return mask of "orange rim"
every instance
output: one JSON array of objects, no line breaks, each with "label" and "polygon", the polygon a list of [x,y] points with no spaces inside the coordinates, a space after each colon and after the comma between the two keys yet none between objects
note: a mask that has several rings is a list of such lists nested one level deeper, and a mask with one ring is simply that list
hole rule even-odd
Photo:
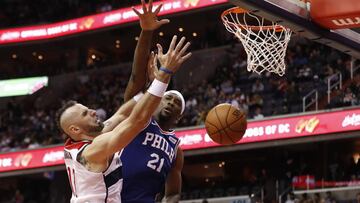
[{"label": "orange rim", "polygon": [[221,15],[222,20],[224,23],[228,23],[234,26],[239,26],[245,28],[249,28],[253,30],[260,30],[273,29],[277,32],[283,31],[284,29],[283,27],[279,25],[273,26],[255,26],[239,24],[228,21],[225,17],[226,15],[231,14],[242,14],[251,13],[247,10],[239,7],[235,7],[228,9],[224,11]]}]

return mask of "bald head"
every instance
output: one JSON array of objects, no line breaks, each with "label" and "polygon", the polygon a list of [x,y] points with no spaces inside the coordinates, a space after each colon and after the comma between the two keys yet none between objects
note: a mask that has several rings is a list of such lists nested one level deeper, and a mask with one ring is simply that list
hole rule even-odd
[{"label": "bald head", "polygon": [[58,120],[56,120],[58,128],[63,132],[66,133],[63,127],[63,123],[64,119],[63,120],[63,115],[68,109],[69,108],[75,105],[76,104],[78,103],[75,101],[69,100],[71,101],[66,102],[57,112],[56,115],[56,119]]},{"label": "bald head", "polygon": [[78,120],[79,122],[79,117],[81,114],[81,110],[83,109],[87,109],[86,107],[80,104],[77,103],[69,107],[64,111],[60,117],[60,127],[66,132],[64,133],[71,134],[68,130],[71,125],[77,125]]},{"label": "bald head", "polygon": [[58,125],[60,129],[73,139],[77,140],[88,136],[93,137],[99,135],[105,125],[97,118],[96,111],[74,101],[70,101],[65,104],[58,112]]}]

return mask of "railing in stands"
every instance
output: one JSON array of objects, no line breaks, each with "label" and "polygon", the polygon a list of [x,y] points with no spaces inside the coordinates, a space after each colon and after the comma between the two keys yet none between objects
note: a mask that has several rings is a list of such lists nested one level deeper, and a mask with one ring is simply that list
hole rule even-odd
[{"label": "railing in stands", "polygon": [[248,195],[245,195],[241,196],[234,196],[228,197],[210,198],[194,199],[192,200],[182,200],[178,202],[180,203],[202,203],[204,199],[205,199],[210,203],[246,203],[251,203],[251,200],[249,196]]},{"label": "railing in stands", "polygon": [[[302,98],[303,102],[303,112],[305,112],[307,108],[311,106],[315,103],[315,109],[317,112],[318,108],[318,92],[315,88],[315,90],[313,90],[306,95]],[[308,98],[309,98],[311,97],[310,102],[307,105]],[[314,94],[315,96],[316,97],[312,97]]]},{"label": "railing in stands", "polygon": [[350,69],[350,73],[351,81],[353,79],[354,75],[355,72],[360,68],[360,64],[359,64],[355,67],[354,68],[356,59],[352,58],[351,60]]},{"label": "railing in stands", "polygon": [[328,103],[330,103],[331,98],[331,94],[332,90],[338,86],[339,86],[339,89],[343,88],[342,87],[342,75],[339,71],[338,73],[336,73],[328,77],[327,79],[328,91],[327,89],[328,97]]},{"label": "railing in stands", "polygon": [[356,202],[356,197],[360,189],[360,187],[359,185],[356,185],[352,186],[339,187],[329,188],[314,189],[304,190],[297,190],[293,191],[295,195],[299,196],[305,193],[310,197],[317,193],[321,196],[319,197],[326,197],[326,193],[330,192],[332,197],[337,200],[335,201],[338,202]]},{"label": "railing in stands", "polygon": [[278,203],[283,203],[283,201],[282,201],[284,196],[286,196],[292,189],[291,185],[290,187],[288,187],[285,189],[284,190],[279,196],[279,193],[277,193],[277,196],[278,200],[277,198]]}]

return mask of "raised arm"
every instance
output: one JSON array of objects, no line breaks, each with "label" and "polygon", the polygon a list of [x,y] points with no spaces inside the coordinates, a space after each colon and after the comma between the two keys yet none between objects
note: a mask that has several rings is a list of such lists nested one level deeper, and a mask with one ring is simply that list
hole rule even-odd
[{"label": "raised arm", "polygon": [[186,59],[190,57],[191,53],[185,54],[186,50],[189,45],[189,43],[183,46],[185,38],[182,38],[176,46],[176,35],[170,44],[169,51],[164,55],[160,49],[161,46],[159,44],[159,59],[161,66],[166,68],[161,69],[156,74],[156,78],[145,94],[136,104],[129,117],[128,117],[111,131],[100,135],[94,139],[90,145],[86,147],[82,155],[84,159],[93,163],[102,163],[108,160],[108,158],[116,152],[123,148],[146,126],[161,100],[161,97],[166,90],[167,85],[163,84],[169,82],[170,78],[170,73],[175,73],[180,66]]},{"label": "raised arm", "polygon": [[[168,78],[169,76],[164,73],[160,73],[160,77],[162,81],[167,83],[159,83],[150,87],[148,91],[139,101],[135,106],[131,113],[129,117],[128,117],[111,131],[107,133],[102,134],[94,139],[92,143],[84,150],[83,155],[86,159],[92,162],[102,162],[107,159],[113,154],[123,148],[144,128],[159,104],[162,96],[167,86]],[[157,93],[149,93],[151,88],[157,86],[161,86],[161,92]],[[157,83],[156,79],[154,82]]]},{"label": "raised arm", "polygon": [[116,126],[127,118],[131,113],[135,106],[137,101],[134,99],[138,96],[135,96],[135,97],[124,104],[117,110],[117,112],[104,122],[104,127],[102,131],[102,133],[106,133],[112,131]]},{"label": "raised arm", "polygon": [[143,12],[142,14],[134,8],[133,9],[135,13],[139,16],[140,21],[140,25],[142,29],[135,51],[134,56],[134,60],[131,75],[125,91],[124,97],[124,101],[127,102],[135,95],[139,92],[144,90],[146,85],[147,77],[146,73],[151,44],[152,39],[153,31],[157,29],[162,25],[167,23],[170,21],[167,19],[163,19],[159,21],[158,20],[156,15],[159,13],[162,6],[162,4],[160,4],[153,13],[152,9],[153,5],[152,4],[152,0],[148,1],[150,2],[147,8],[144,0],[142,0],[142,8]]}]

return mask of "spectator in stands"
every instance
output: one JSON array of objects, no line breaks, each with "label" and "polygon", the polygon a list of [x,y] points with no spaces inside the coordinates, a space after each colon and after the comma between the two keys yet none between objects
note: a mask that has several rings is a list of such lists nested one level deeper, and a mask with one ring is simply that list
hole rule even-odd
[{"label": "spectator in stands", "polygon": [[207,113],[206,111],[200,111],[198,114],[196,122],[196,125],[204,125]]},{"label": "spectator in stands", "polygon": [[320,203],[321,202],[321,198],[319,193],[315,193],[313,196],[312,201],[312,203]]},{"label": "spectator in stands", "polygon": [[234,87],[233,82],[229,79],[225,81],[221,84],[221,88],[222,92],[224,92],[226,94],[233,93],[234,89]]},{"label": "spectator in stands", "polygon": [[15,195],[12,201],[14,203],[23,203],[24,201],[24,197],[20,191],[21,190],[16,190]]},{"label": "spectator in stands", "polygon": [[347,87],[345,90],[345,92],[343,98],[343,102],[345,106],[349,106],[354,105],[358,102],[357,101],[355,94],[352,91],[350,87]]},{"label": "spectator in stands", "polygon": [[295,194],[293,192],[289,192],[287,195],[287,201],[286,199],[285,203],[297,203],[298,201],[298,199],[296,199]]},{"label": "spectator in stands", "polygon": [[297,78],[300,79],[304,80],[309,79],[313,78],[312,77],[312,73],[311,68],[307,65],[302,65],[304,66],[300,66],[302,67],[298,69],[298,71]]},{"label": "spectator in stands", "polygon": [[243,71],[241,70],[245,70],[247,63],[246,65],[246,60],[242,60],[241,58],[238,58],[233,65],[234,66],[232,66],[235,72],[239,77],[240,73],[241,72]]},{"label": "spectator in stands", "polygon": [[325,197],[323,201],[325,203],[336,203],[336,200],[332,195],[330,191],[327,191]]},{"label": "spectator in stands", "polygon": [[333,156],[332,155],[332,160],[330,162],[328,167],[329,171],[329,180],[334,181],[338,181],[343,179],[343,175],[342,171],[345,171],[343,167],[342,166],[340,156],[339,154],[335,152]]},{"label": "spectator in stands", "polygon": [[277,82],[277,96],[282,97],[284,97],[285,94],[288,90],[288,81],[285,79],[279,79],[281,80],[276,80]]},{"label": "spectator in stands", "polygon": [[309,203],[309,201],[311,201],[308,196],[307,193],[303,193],[301,196],[300,201],[299,199],[299,203]]},{"label": "spectator in stands", "polygon": [[261,83],[260,79],[257,79],[253,85],[252,86],[252,92],[254,93],[263,92],[264,90],[264,86],[262,82]]},{"label": "spectator in stands", "polygon": [[240,106],[239,101],[239,97],[235,94],[231,96],[231,100],[230,104],[235,107],[238,108],[239,108],[239,104]]},{"label": "spectator in stands", "polygon": [[263,116],[262,111],[260,107],[256,107],[254,116],[252,117],[255,119],[260,119],[264,118],[264,114]]},{"label": "spectator in stands", "polygon": [[203,199],[202,203],[208,203],[207,199]]},{"label": "spectator in stands", "polygon": [[239,99],[240,99],[239,102],[240,100],[239,107],[240,109],[247,113],[248,113],[249,108],[247,104],[246,99],[244,95],[241,95]]},{"label": "spectator in stands", "polygon": [[331,76],[336,73],[333,68],[334,67],[331,67],[328,63],[325,68],[324,75],[325,80],[327,80],[328,77]]},{"label": "spectator in stands", "polygon": [[354,203],[360,203],[360,193],[359,191],[356,195],[356,202]]},{"label": "spectator in stands", "polygon": [[96,114],[98,117],[100,121],[105,121],[107,117],[106,111],[101,107],[96,109]]},{"label": "spectator in stands", "polygon": [[258,94],[253,94],[250,100],[249,104],[250,108],[255,108],[263,105],[263,101],[264,102],[262,97]]}]

